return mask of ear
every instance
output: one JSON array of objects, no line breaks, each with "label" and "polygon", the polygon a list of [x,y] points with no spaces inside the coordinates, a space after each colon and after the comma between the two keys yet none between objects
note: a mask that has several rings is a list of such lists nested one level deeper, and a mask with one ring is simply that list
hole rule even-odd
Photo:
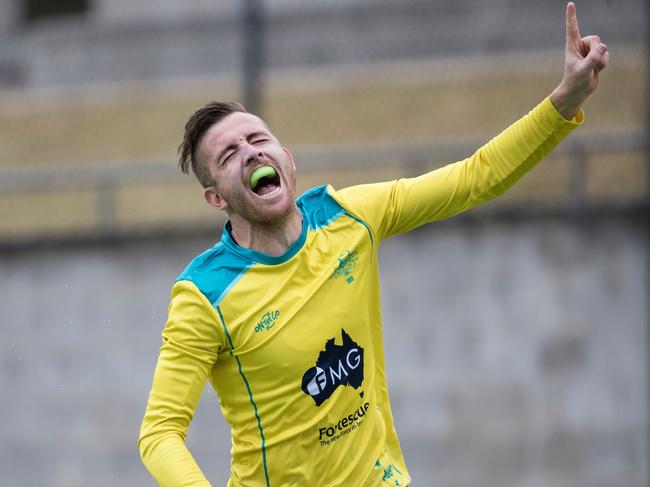
[{"label": "ear", "polygon": [[203,195],[205,200],[207,204],[220,210],[227,211],[228,207],[228,203],[221,195],[213,185],[204,189]]},{"label": "ear", "polygon": [[288,156],[291,163],[294,171],[296,170],[296,167],[294,162],[294,158],[291,152],[286,147],[282,147],[283,150],[287,155]]}]

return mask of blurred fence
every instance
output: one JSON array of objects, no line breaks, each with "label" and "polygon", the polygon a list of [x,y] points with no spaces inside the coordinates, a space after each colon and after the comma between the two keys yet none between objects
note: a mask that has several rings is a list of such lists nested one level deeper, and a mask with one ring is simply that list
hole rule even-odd
[{"label": "blurred fence", "polygon": [[[140,162],[109,167],[70,167],[6,170],[0,179],[0,201],[3,205],[2,244],[9,246],[70,240],[99,240],[134,237],[163,232],[168,234],[213,233],[215,224],[221,221],[179,203],[179,199],[197,200],[189,195],[200,192],[194,182],[181,179],[173,162],[162,164]],[[542,181],[542,189],[533,189],[517,194],[506,202],[490,208],[491,214],[530,215],[545,213],[574,213],[591,214],[598,212],[640,214],[646,210],[642,164],[624,168],[618,180],[598,181],[591,166],[595,157],[610,159],[621,154],[642,154],[647,150],[646,135],[639,129],[619,135],[600,133],[575,136],[555,152],[554,157],[563,159],[565,176],[556,182],[550,198],[543,189],[549,182],[542,177],[529,176],[529,184]],[[327,174],[327,183],[334,178],[343,183],[377,180],[376,173],[393,175],[394,167],[400,167],[401,176],[416,175],[432,168],[431,160],[453,161],[461,159],[475,150],[483,141],[477,139],[403,146],[345,148],[338,150],[303,149],[294,152],[300,164],[300,171],[314,174],[307,181],[317,183],[317,175]],[[164,195],[166,200],[147,210],[148,202],[137,203],[139,191]],[[30,207],[23,201],[36,197],[49,198]],[[351,174],[350,166],[357,172]]]},{"label": "blurred fence", "polygon": [[[174,174],[174,157],[185,120],[194,109],[210,99],[242,98],[262,113],[281,140],[296,153],[303,188],[326,181],[339,185],[411,175],[465,157],[548,94],[562,75],[563,1],[542,7],[534,2],[394,2],[337,1],[330,5],[305,5],[289,0],[277,4],[255,1],[189,5],[164,1],[154,10],[141,3],[71,2],[69,8],[79,8],[78,17],[49,17],[32,5],[29,16],[5,0],[16,21],[1,30],[0,67],[6,87],[0,95],[0,244],[11,246],[53,240],[122,238],[144,234],[206,232],[221,220],[206,210],[193,183]],[[610,45],[613,62],[587,109],[587,123],[522,184],[493,207],[514,209],[551,208],[555,210],[611,206],[612,211],[642,211],[647,205],[647,56],[643,1],[618,2],[602,1],[578,6],[583,33],[598,32]]]}]

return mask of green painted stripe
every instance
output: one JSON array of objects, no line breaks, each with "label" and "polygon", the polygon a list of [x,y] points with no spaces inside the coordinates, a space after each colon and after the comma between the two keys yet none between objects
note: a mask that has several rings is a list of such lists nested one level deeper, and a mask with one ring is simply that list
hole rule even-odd
[{"label": "green painted stripe", "polygon": [[248,392],[250,401],[253,407],[255,416],[257,420],[261,440],[263,461],[264,470],[266,482],[266,486],[270,487],[270,483],[268,474],[266,454],[265,441],[261,421],[255,401],[254,401],[252,392],[249,384],[243,372],[241,363],[238,357],[234,353],[234,346],[220,308],[218,305],[217,310],[230,345],[230,349],[229,351],[230,355],[234,357],[238,365],[239,372],[244,382]]}]

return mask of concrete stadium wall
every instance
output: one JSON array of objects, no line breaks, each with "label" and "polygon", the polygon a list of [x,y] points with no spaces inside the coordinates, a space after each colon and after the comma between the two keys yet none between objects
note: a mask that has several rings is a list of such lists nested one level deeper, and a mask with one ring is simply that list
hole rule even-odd
[{"label": "concrete stadium wall", "polygon": [[[487,222],[454,220],[435,224],[386,242],[380,250],[386,357],[393,407],[405,454],[416,486],[609,486],[646,487],[648,478],[646,341],[647,306],[646,241],[639,220],[606,219],[598,223],[574,221]],[[139,460],[136,441],[156,359],[171,283],[188,260],[213,242],[188,240],[27,251],[0,256],[1,367],[0,372],[0,467],[5,485],[94,486],[155,486]],[[214,391],[207,387],[187,438],[191,449],[213,485],[225,485],[229,455],[229,430],[219,415]]]}]

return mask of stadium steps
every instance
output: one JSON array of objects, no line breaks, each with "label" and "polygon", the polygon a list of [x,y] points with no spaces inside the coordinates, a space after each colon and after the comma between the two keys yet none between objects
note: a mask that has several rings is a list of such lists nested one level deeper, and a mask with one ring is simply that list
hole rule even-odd
[{"label": "stadium steps", "polygon": [[[175,152],[186,119],[193,110],[211,98],[237,98],[235,77],[190,79],[170,84],[127,84],[107,87],[37,92],[0,91],[0,244],[57,239],[126,237],[154,232],[210,232],[223,220],[203,203],[198,184],[175,171]],[[521,115],[553,88],[560,76],[561,54],[554,51],[483,58],[445,59],[331,69],[270,72],[263,115],[281,141],[295,153],[301,190],[315,184],[332,183],[335,187],[412,175],[464,157]],[[643,130],[645,57],[642,48],[630,46],[617,52],[617,61],[604,73],[600,88],[585,108],[588,122],[566,144],[494,205],[520,207],[529,205],[565,209],[591,205],[630,208],[644,204],[646,185]]]}]

